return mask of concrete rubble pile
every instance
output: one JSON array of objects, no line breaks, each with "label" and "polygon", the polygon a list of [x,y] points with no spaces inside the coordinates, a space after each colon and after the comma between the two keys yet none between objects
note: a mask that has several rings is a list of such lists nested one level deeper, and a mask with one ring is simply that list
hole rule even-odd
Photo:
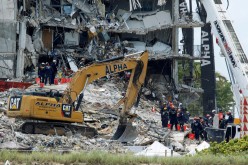
[{"label": "concrete rubble pile", "polygon": [[[12,94],[15,90],[17,94],[23,92],[18,89],[10,89],[9,91],[1,93],[1,100],[4,104],[1,109],[5,109],[1,114],[0,138],[0,148],[41,151],[56,150],[84,150],[88,151],[97,150],[103,150],[115,153],[119,153],[130,152],[130,149],[123,147],[127,145],[132,146],[148,146],[157,141],[164,143],[160,145],[160,149],[163,144],[185,154],[189,152],[194,153],[186,147],[196,143],[188,140],[187,143],[184,138],[187,132],[185,133],[171,131],[166,128],[161,128],[161,125],[159,109],[156,102],[148,99],[142,95],[138,108],[132,108],[131,112],[136,113],[138,116],[133,123],[139,134],[137,138],[133,142],[129,142],[126,144],[116,141],[110,140],[118,124],[118,110],[113,110],[112,108],[122,96],[124,84],[123,81],[117,80],[113,78],[109,81],[103,80],[102,79],[95,83],[88,85],[86,89],[82,109],[85,115],[85,124],[92,127],[96,128],[100,136],[90,139],[79,134],[73,135],[69,134],[65,136],[48,136],[40,134],[23,134],[18,130],[19,126],[25,121],[22,119],[15,119],[5,116],[6,107],[6,102],[8,95]],[[153,155],[146,150],[136,155]],[[64,91],[66,84],[55,86]],[[33,87],[26,90],[26,91],[36,89],[37,91],[37,87]],[[174,156],[178,156],[180,154],[174,154]],[[155,107],[156,111],[151,110]],[[163,153],[159,153],[160,155],[164,155]]]}]

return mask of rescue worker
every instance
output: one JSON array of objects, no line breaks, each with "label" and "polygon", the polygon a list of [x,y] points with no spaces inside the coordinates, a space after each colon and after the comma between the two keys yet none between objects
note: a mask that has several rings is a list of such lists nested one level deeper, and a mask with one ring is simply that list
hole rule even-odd
[{"label": "rescue worker", "polygon": [[173,124],[175,127],[176,132],[177,130],[177,123],[178,125],[177,116],[177,112],[173,104],[170,104],[169,119],[170,117],[171,130],[173,130]]},{"label": "rescue worker", "polygon": [[42,62],[39,67],[38,70],[38,75],[40,79],[40,82],[43,83],[45,82],[45,63]]},{"label": "rescue worker", "polygon": [[225,119],[221,119],[219,122],[219,128],[222,129],[226,129],[226,120]]},{"label": "rescue worker", "polygon": [[56,60],[53,60],[53,62],[51,64],[52,71],[51,84],[54,84],[54,80],[56,76],[57,72],[57,69]]},{"label": "rescue worker", "polygon": [[187,112],[186,110],[185,116],[184,114],[185,122],[186,123],[187,123],[188,125],[189,121],[191,115],[188,110]]},{"label": "rescue worker", "polygon": [[203,129],[201,123],[200,122],[200,118],[198,117],[194,117],[194,121],[191,126],[192,130],[192,133],[196,134],[195,135],[195,139],[198,140],[199,140],[200,134]]},{"label": "rescue worker", "polygon": [[52,82],[51,83],[52,79],[53,71],[51,66],[50,66],[48,62],[47,61],[45,68],[45,86],[48,82],[49,81],[50,86]]},{"label": "rescue worker", "polygon": [[204,117],[205,123],[208,127],[211,127],[213,124],[213,119],[211,115],[210,114],[206,114],[205,119]]},{"label": "rescue worker", "polygon": [[202,126],[202,131],[200,133],[200,137],[206,141],[208,140],[207,135],[207,133],[205,129],[208,127],[209,127],[207,123],[207,120],[203,118],[199,120],[201,121],[200,122]]},{"label": "rescue worker", "polygon": [[232,115],[230,111],[229,111],[226,113],[228,117],[226,121],[226,125],[229,123],[233,123],[234,121],[233,115]]},{"label": "rescue worker", "polygon": [[[236,132],[235,127],[229,126],[227,125],[229,124],[233,124],[234,120],[234,119],[230,111],[229,111],[226,113],[228,117],[226,121],[226,125],[227,129],[226,131],[226,135],[225,139],[226,137],[226,142],[229,142],[230,137],[234,138],[233,137],[235,136]],[[233,128],[235,129],[232,129]]]},{"label": "rescue worker", "polygon": [[168,126],[169,118],[169,114],[166,103],[164,103],[161,107],[160,111],[161,115],[162,127],[165,128]]},{"label": "rescue worker", "polygon": [[216,110],[212,110],[212,111],[211,115],[213,119],[216,113]]},{"label": "rescue worker", "polygon": [[180,125],[180,129],[183,133],[184,131],[184,124],[185,120],[183,111],[179,108],[178,111],[177,117],[179,125]]}]

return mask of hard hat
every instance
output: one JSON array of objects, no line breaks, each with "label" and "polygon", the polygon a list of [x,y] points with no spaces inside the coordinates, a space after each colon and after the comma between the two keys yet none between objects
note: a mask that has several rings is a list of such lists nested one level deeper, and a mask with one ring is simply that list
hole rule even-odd
[{"label": "hard hat", "polygon": [[45,63],[43,62],[40,64],[45,65]]},{"label": "hard hat", "polygon": [[206,114],[206,117],[210,117],[210,115],[208,114]]},{"label": "hard hat", "polygon": [[56,62],[56,60],[53,60],[53,62]]},{"label": "hard hat", "polygon": [[212,113],[216,112],[216,110],[212,110]]}]

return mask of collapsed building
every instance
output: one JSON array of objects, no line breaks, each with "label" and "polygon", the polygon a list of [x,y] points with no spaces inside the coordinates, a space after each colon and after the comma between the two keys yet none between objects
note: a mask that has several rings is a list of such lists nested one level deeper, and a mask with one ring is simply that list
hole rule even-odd
[{"label": "collapsed building", "polygon": [[[59,68],[63,71],[63,76],[70,76],[71,71],[74,72],[80,67],[85,65],[89,62],[100,61],[117,57],[136,52],[147,50],[149,51],[149,64],[146,87],[142,90],[147,96],[156,97],[161,101],[178,99],[179,95],[191,98],[185,99],[187,103],[200,97],[196,94],[203,91],[202,89],[194,88],[193,69],[193,60],[200,60],[200,48],[194,47],[194,28],[204,26],[204,22],[201,21],[199,14],[192,11],[192,1],[178,0],[92,0],[20,0],[16,1],[12,0],[2,1],[2,10],[0,10],[0,23],[1,27],[0,38],[1,43],[0,50],[1,59],[0,64],[1,79],[23,78],[31,75],[36,76],[36,70],[40,63],[45,62],[50,62],[55,59],[58,63]],[[191,66],[189,73],[184,73],[182,82],[178,80],[178,60]],[[188,93],[194,93],[189,96]]]}]

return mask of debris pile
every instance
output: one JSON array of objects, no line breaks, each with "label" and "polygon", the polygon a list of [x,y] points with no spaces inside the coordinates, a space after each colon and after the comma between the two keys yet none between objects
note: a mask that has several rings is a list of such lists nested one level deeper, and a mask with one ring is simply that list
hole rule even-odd
[{"label": "debris pile", "polygon": [[[161,119],[157,102],[147,99],[143,94],[138,107],[132,108],[131,112],[135,113],[139,116],[134,120],[133,125],[136,127],[139,134],[137,138],[132,142],[128,142],[127,144],[112,140],[110,139],[115,131],[118,124],[118,110],[111,109],[117,102],[122,96],[124,84],[122,80],[111,79],[111,81],[102,79],[100,80],[87,86],[83,103],[81,108],[85,115],[85,124],[92,127],[96,128],[99,134],[97,137],[90,139],[79,134],[73,135],[69,133],[65,136],[57,136],[37,134],[23,134],[18,130],[19,126],[25,121],[22,119],[17,119],[9,118],[3,113],[1,114],[0,141],[0,148],[28,150],[42,151],[65,150],[84,150],[88,151],[95,150],[103,150],[115,153],[131,152],[129,149],[124,147],[125,145],[134,146],[145,146],[145,148],[151,144],[155,145],[158,140],[171,148],[167,150],[175,149],[174,151],[186,152],[184,138],[188,132],[183,133],[171,131],[167,128],[161,128]],[[20,93],[24,91],[15,89],[11,89],[8,91],[0,93],[5,97],[0,98],[6,102],[7,96],[16,93]],[[58,88],[62,90],[66,88],[66,84],[54,86],[49,87]],[[37,90],[37,84],[26,90],[27,91]],[[144,151],[139,154],[147,154],[148,148]],[[174,152],[174,156],[179,155]],[[172,153],[169,150],[168,155]],[[151,110],[155,107],[155,111]],[[6,110],[6,107],[2,108]],[[190,144],[193,142],[187,142]]]}]

